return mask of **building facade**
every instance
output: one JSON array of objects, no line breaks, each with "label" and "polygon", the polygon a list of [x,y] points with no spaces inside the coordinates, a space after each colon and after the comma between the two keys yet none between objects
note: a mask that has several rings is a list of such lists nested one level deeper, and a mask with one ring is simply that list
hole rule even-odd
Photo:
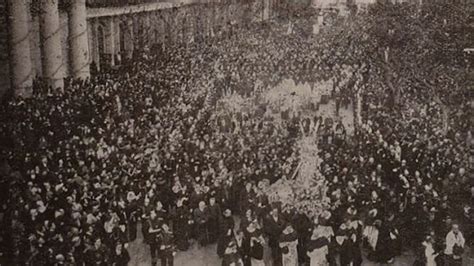
[{"label": "building facade", "polygon": [[236,24],[257,20],[270,19],[275,15],[279,0],[259,0],[255,1],[221,0],[211,1],[195,0],[189,1],[123,0],[0,0],[0,9],[4,13],[2,24],[9,26],[0,28],[0,98],[8,92],[19,97],[29,97],[34,79],[41,77],[54,89],[63,88],[64,77],[87,79],[90,75],[91,64],[96,69],[116,66],[133,55],[135,50],[156,45],[164,46],[176,43],[184,43],[210,38]]}]

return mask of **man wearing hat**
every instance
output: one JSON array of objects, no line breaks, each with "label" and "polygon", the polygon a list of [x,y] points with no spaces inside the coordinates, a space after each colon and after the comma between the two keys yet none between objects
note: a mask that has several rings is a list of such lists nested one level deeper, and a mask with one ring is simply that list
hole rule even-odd
[{"label": "man wearing hat", "polygon": [[65,259],[64,255],[60,254],[57,254],[55,257],[56,263],[55,261],[55,266],[58,265],[65,265],[66,262]]},{"label": "man wearing hat", "polygon": [[394,213],[389,213],[386,218],[381,224],[379,228],[379,232],[375,252],[377,261],[381,263],[392,263],[395,259],[396,256],[400,255],[400,247],[399,243],[400,239],[398,229],[393,225],[394,217]]},{"label": "man wearing hat", "polygon": [[281,252],[279,245],[279,239],[285,225],[284,222],[279,213],[278,208],[274,207],[264,221],[264,228],[265,232],[269,239],[269,245],[271,249],[272,253],[273,265],[277,266],[281,265],[282,261]]},{"label": "man wearing hat", "polygon": [[252,222],[254,223],[249,223],[246,229],[246,235],[245,233],[246,242],[248,242],[248,256],[250,260],[250,265],[255,266],[264,266],[265,264],[263,259],[264,251],[263,245],[265,241],[262,234],[260,230],[258,230],[256,222]]},{"label": "man wearing hat", "polygon": [[116,243],[113,253],[111,257],[111,261],[112,265],[117,266],[127,266],[130,260],[130,256],[127,250],[122,243],[118,242],[119,243]]},{"label": "man wearing hat", "polygon": [[291,223],[287,223],[284,228],[279,238],[279,248],[281,249],[282,257],[282,266],[289,266],[298,265],[298,254],[297,250],[298,240],[298,236]]},{"label": "man wearing hat", "polygon": [[311,236],[307,242],[306,248],[307,250],[306,254],[310,259],[310,266],[328,266],[329,264],[328,255],[329,257],[329,247],[330,239],[325,236],[324,228],[320,225],[316,225],[314,229],[311,230],[312,232]]},{"label": "man wearing hat", "polygon": [[172,232],[171,232],[167,223],[163,223],[162,228],[160,248],[161,258],[161,266],[173,266],[174,264],[174,258],[175,254],[174,245],[174,237]]},{"label": "man wearing hat", "polygon": [[137,236],[138,208],[137,201],[140,197],[135,195],[134,191],[129,191],[127,194],[127,202],[125,210],[126,214],[127,221],[128,235],[129,241],[133,241],[135,240]]},{"label": "man wearing hat", "polygon": [[341,265],[360,265],[362,261],[360,253],[359,244],[360,243],[358,240],[359,236],[357,231],[355,227],[352,223],[351,215],[347,214],[344,218],[344,222],[340,226],[337,232],[336,237],[336,241],[339,247]]},{"label": "man wearing hat", "polygon": [[107,265],[110,263],[109,256],[109,252],[104,244],[102,244],[102,241],[100,237],[96,237],[93,246],[87,249],[86,254],[86,264],[89,265]]},{"label": "man wearing hat", "polygon": [[240,209],[241,213],[245,213],[245,211],[249,209],[254,207],[253,204],[256,196],[253,189],[253,185],[250,181],[245,184],[245,188],[241,191],[240,196]]},{"label": "man wearing hat", "polygon": [[152,261],[152,266],[156,265],[159,254],[159,251],[161,243],[161,236],[162,228],[161,228],[164,221],[163,219],[158,218],[156,211],[157,210],[152,210],[150,213],[150,217],[148,220],[148,243],[150,246],[150,250]]},{"label": "man wearing hat", "polygon": [[435,245],[435,240],[432,235],[429,235],[425,237],[425,239],[422,244],[423,250],[421,258],[416,261],[415,263],[419,263],[421,265],[432,266],[436,266],[437,264],[437,258],[439,254],[436,250]]},{"label": "man wearing hat", "polygon": [[231,210],[230,209],[226,209],[223,214],[223,216],[222,221],[219,228],[219,236],[217,246],[217,253],[219,257],[223,256],[228,243],[233,239],[234,239],[234,232],[233,232],[235,225],[234,219],[233,219]]},{"label": "man wearing hat", "polygon": [[239,255],[237,246],[236,242],[233,240],[227,244],[224,252],[222,258],[222,266],[244,266],[242,259]]},{"label": "man wearing hat", "polygon": [[444,253],[446,256],[446,265],[453,266],[462,266],[462,258],[464,251],[465,240],[462,233],[460,232],[458,223],[454,223],[450,232],[446,236],[445,242],[446,246]]},{"label": "man wearing hat", "polygon": [[188,208],[183,202],[188,198],[181,198],[177,200],[177,205],[173,219],[173,226],[176,239],[177,248],[182,251],[186,251],[189,247],[190,230],[193,223],[194,223],[193,218]]},{"label": "man wearing hat", "polygon": [[[84,245],[81,240],[81,238],[77,235],[74,235],[71,240],[72,244],[71,252],[70,253],[72,256],[73,263],[76,265],[83,265],[84,263]],[[77,234],[78,234],[78,231],[76,227]]]},{"label": "man wearing hat", "polygon": [[209,204],[208,208],[209,212],[209,220],[208,224],[209,238],[209,242],[211,243],[215,243],[217,239],[219,230],[219,223],[221,219],[221,209],[220,205],[216,202],[215,196],[211,196],[209,200]]},{"label": "man wearing hat", "polygon": [[208,242],[208,234],[207,230],[209,218],[209,211],[204,201],[200,201],[198,206],[199,207],[194,210],[194,223],[196,227],[197,232],[197,239],[199,243],[201,246],[205,246]]}]

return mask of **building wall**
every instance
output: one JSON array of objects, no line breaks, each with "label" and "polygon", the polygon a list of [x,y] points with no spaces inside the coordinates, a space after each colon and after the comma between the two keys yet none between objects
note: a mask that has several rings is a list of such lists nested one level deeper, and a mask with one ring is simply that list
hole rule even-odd
[{"label": "building wall", "polygon": [[[31,16],[30,27],[30,43],[31,55],[33,62],[33,72],[35,77],[42,77],[42,61],[40,29],[39,16]],[[62,63],[63,72],[66,76],[70,74],[69,67],[69,50],[68,39],[69,35],[68,20],[68,14],[64,12],[60,12],[60,24],[62,49],[63,65]]]},{"label": "building wall", "polygon": [[[104,62],[125,54],[132,49],[146,45],[150,47],[157,43],[165,43],[165,45],[173,43],[185,43],[193,40],[197,41],[198,37],[208,38],[211,32],[210,25],[214,25],[212,32],[216,33],[226,28],[229,24],[248,23],[245,10],[249,4],[237,3],[222,5],[187,5],[176,7],[165,6],[165,8],[144,8],[117,10],[113,13],[108,10],[94,10],[94,15],[88,18],[89,41],[92,61],[99,67],[104,67]],[[255,10],[253,14],[261,19],[261,10]],[[106,62],[105,66],[117,64],[117,59],[110,62]],[[104,51],[100,52],[99,45],[103,40]],[[121,23],[126,30],[122,32],[120,28]],[[266,0],[270,3],[266,7],[270,7],[273,0]],[[98,27],[102,28],[103,38],[100,38],[101,32]],[[276,13],[268,11],[268,15]],[[123,41],[125,47],[120,46]]]},{"label": "building wall", "polygon": [[[168,43],[184,43],[196,38],[198,34],[208,38],[211,32],[216,33],[225,28],[231,23],[248,23],[249,19],[243,10],[249,5],[235,1],[222,5],[190,4],[187,1],[185,5],[169,3],[158,3],[136,6],[105,8],[88,8],[88,40],[90,52],[90,61],[95,63],[99,66],[105,62],[108,65],[117,63],[115,59],[123,55],[130,54],[133,49],[144,43],[150,46],[157,42]],[[42,61],[39,16],[30,14],[30,43],[33,77],[42,77]],[[8,36],[8,27],[0,26],[0,98],[10,88]],[[60,10],[60,22],[63,63],[63,72],[67,77],[70,72],[70,62],[68,13]],[[7,17],[6,0],[0,0],[0,25],[7,25]],[[254,16],[261,16],[262,10],[253,10]],[[103,40],[104,49],[101,57],[100,46],[100,40]],[[103,34],[101,39],[99,29],[102,28]],[[121,39],[123,43],[125,47],[121,47]],[[121,24],[125,30],[121,30]]]},{"label": "building wall", "polygon": [[38,16],[30,16],[30,44],[33,76],[38,77],[42,76],[42,72],[41,49],[40,26],[40,25]]},{"label": "building wall", "polygon": [[8,59],[9,55],[8,42],[8,28],[7,15],[6,0],[0,0],[0,59],[0,100],[4,94],[10,86],[9,71],[9,63]]},{"label": "building wall", "polygon": [[[9,60],[8,35],[7,18],[5,0],[0,0],[0,12],[2,12],[2,16],[0,16],[0,92],[0,99],[3,94],[7,92],[10,87],[10,83]],[[39,17],[35,15],[30,15],[30,21],[29,25],[30,29],[30,50],[32,62],[32,68],[33,77],[42,77],[42,62],[40,28]],[[63,70],[66,76],[70,74],[69,65],[70,59],[68,45],[69,30],[68,25],[68,14],[65,12],[60,12],[60,23],[62,47],[63,59]]]}]

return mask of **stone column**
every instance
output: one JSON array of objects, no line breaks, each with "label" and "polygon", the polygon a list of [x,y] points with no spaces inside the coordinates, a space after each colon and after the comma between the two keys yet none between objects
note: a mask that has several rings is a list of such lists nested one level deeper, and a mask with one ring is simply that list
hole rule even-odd
[{"label": "stone column", "polygon": [[268,20],[269,18],[269,12],[270,4],[270,0],[263,0],[263,20]]},{"label": "stone column", "polygon": [[10,52],[11,80],[15,95],[21,97],[26,97],[31,96],[32,78],[32,64],[30,52],[30,33],[28,21],[28,13],[30,10],[29,4],[27,0],[8,0],[7,7],[8,5],[8,12],[10,28],[10,36],[9,40],[10,44]]},{"label": "stone column", "polygon": [[150,18],[150,14],[151,13],[147,12],[143,14],[143,33],[141,33],[145,35],[144,38],[144,45],[149,47],[153,42],[151,40],[152,34]]},{"label": "stone column", "polygon": [[135,49],[134,44],[135,35],[134,34],[134,22],[132,17],[128,17],[127,20],[127,27],[128,31],[127,34],[126,45],[127,55],[128,59],[131,59],[133,57],[134,49]]},{"label": "stone column", "polygon": [[273,0],[271,2],[271,17],[273,18],[275,17],[276,9],[276,2],[277,1]]},{"label": "stone column", "polygon": [[107,26],[105,39],[106,43],[106,53],[110,55],[110,62],[109,62],[111,66],[115,66],[115,55],[116,51],[115,32],[115,24],[114,17],[111,17],[107,19]]},{"label": "stone column", "polygon": [[356,117],[355,115],[356,120],[356,124],[359,128],[362,124],[362,99],[363,101],[362,96],[360,90],[361,89],[359,89],[356,94]]},{"label": "stone column", "polygon": [[100,70],[100,62],[99,35],[98,28],[99,22],[97,18],[94,18],[90,20],[89,24],[91,36],[91,49],[93,61],[95,64],[97,70]]},{"label": "stone column", "polygon": [[90,55],[88,43],[87,27],[87,23],[86,0],[75,0],[71,2],[71,7],[69,21],[69,40],[71,60],[71,66],[72,74],[73,78],[82,79],[86,79],[90,77]]},{"label": "stone column", "polygon": [[269,20],[270,19],[272,18],[273,0],[269,0],[268,7]]},{"label": "stone column", "polygon": [[40,0],[41,5],[40,20],[40,30],[42,45],[41,50],[42,54],[43,76],[47,81],[49,86],[50,86],[54,89],[60,88],[62,89],[64,85],[64,80],[63,63],[61,41],[61,32],[59,19],[58,0]]},{"label": "stone column", "polygon": [[202,39],[203,41],[207,39],[208,37],[208,28],[209,26],[208,21],[209,23],[208,16],[208,12],[206,12],[206,8],[208,7],[203,7],[201,10],[201,24],[202,26],[201,31]]}]

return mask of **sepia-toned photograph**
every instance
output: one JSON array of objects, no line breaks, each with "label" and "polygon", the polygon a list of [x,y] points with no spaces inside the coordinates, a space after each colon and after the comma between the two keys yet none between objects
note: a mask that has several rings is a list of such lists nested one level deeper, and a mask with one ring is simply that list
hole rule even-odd
[{"label": "sepia-toned photograph", "polygon": [[474,266],[474,0],[0,0],[0,266]]}]

